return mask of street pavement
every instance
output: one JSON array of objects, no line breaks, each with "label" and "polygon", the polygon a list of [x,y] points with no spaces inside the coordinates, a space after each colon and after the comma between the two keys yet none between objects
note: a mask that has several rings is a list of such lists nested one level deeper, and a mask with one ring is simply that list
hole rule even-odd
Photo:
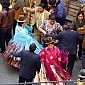
[{"label": "street pavement", "polygon": [[19,73],[17,69],[7,64],[5,59],[2,55],[1,53],[0,55],[0,85],[5,84],[11,84],[18,83],[18,75]]},{"label": "street pavement", "polygon": [[[18,84],[18,78],[19,74],[18,76],[19,72],[16,68],[15,68],[7,64],[4,57],[3,58],[2,54],[0,54],[0,85],[2,85],[9,84],[7,85],[11,84],[9,85],[15,84],[16,85],[17,82]],[[81,61],[79,60],[76,62],[75,63],[72,76],[71,79],[74,80],[78,79],[78,75],[77,77],[79,71],[81,68]],[[70,83],[69,85],[71,85]],[[73,85],[73,84],[72,83],[72,85]]]}]

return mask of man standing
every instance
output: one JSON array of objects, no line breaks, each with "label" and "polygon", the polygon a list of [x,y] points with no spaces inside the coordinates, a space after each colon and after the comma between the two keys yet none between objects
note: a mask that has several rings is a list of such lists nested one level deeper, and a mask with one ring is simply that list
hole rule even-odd
[{"label": "man standing", "polygon": [[11,33],[12,31],[14,21],[15,13],[14,9],[10,8],[9,9],[10,3],[8,0],[7,1],[3,0],[2,2],[1,0],[2,10],[0,13],[0,42],[1,52],[3,53],[5,50],[5,42],[7,46],[8,44],[8,43],[12,37]]},{"label": "man standing", "polygon": [[[22,51],[18,53],[13,53],[15,52],[11,53],[16,57],[21,57],[21,60],[19,72],[19,83],[32,82],[33,78],[35,77],[36,71],[39,73],[41,65],[40,62],[39,56],[33,52],[36,50],[36,45],[33,43],[32,43],[29,48],[29,51],[23,49]],[[31,84],[26,84],[27,85],[33,85]],[[24,85],[24,84],[20,84],[20,85]]]}]

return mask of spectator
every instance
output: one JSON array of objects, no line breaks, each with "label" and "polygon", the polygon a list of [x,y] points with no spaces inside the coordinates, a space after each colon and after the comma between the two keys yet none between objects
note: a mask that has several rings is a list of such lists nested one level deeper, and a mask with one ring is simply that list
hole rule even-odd
[{"label": "spectator", "polygon": [[29,7],[30,5],[30,4],[29,0],[10,0],[10,5],[11,3],[12,7],[15,11],[15,19],[13,27],[13,36],[15,33],[15,29],[17,22],[18,16],[21,14],[23,14],[23,7]]},{"label": "spectator", "polygon": [[56,0],[57,3],[56,4],[55,10],[56,22],[60,23],[62,26],[65,24],[66,16],[66,10],[64,4],[62,0]]},{"label": "spectator", "polygon": [[64,30],[63,29],[61,25],[55,21],[55,15],[49,15],[49,19],[44,21],[40,27],[39,26],[39,30],[44,34],[47,34],[45,33],[50,34],[55,34],[59,32],[60,30],[60,32]]},{"label": "spectator", "polygon": [[12,31],[14,21],[15,13],[14,9],[9,8],[10,4],[10,2],[9,1],[5,1],[5,0],[1,2],[2,7],[2,11],[0,13],[0,37],[1,43],[0,41],[1,49],[2,54],[5,50],[5,41],[7,46],[9,41],[12,37],[11,32],[12,34],[11,30]]},{"label": "spectator", "polygon": [[[38,55],[33,52],[36,50],[36,45],[33,43],[32,43],[29,48],[29,51],[23,49],[22,51],[18,53],[14,53],[14,51],[12,54],[17,57],[19,57],[20,56],[22,60],[21,60],[19,72],[19,83],[25,83],[25,82],[29,84],[26,84],[27,85],[33,85],[31,84],[28,83],[30,82],[32,82],[34,77],[35,77],[36,71],[39,73],[40,69],[41,64],[40,66],[40,60]],[[24,85],[25,84],[20,84],[20,85]]]},{"label": "spectator", "polygon": [[79,28],[78,27],[78,31],[79,33],[84,35],[83,41],[82,44],[82,52],[81,56],[82,64],[82,69],[85,69],[85,24],[83,27]]},{"label": "spectator", "polygon": [[[32,17],[32,21],[33,21],[31,25],[33,26],[34,25],[34,35],[36,40],[37,38],[38,42],[41,42],[41,35],[40,32],[38,31],[39,26],[44,22],[44,20],[48,19],[50,14],[48,11],[45,10],[45,4],[44,3],[39,4],[39,7],[36,7],[37,8],[32,9],[28,7],[25,7],[23,9],[25,13],[27,11],[27,12],[33,12],[33,13],[36,13],[34,14],[34,17]],[[33,20],[34,20],[34,21]]]},{"label": "spectator", "polygon": [[[84,12],[82,11],[80,11],[77,13],[76,20],[73,21],[73,30],[77,31],[79,27],[80,28],[83,27],[85,25]],[[82,45],[83,40],[79,42],[79,49],[78,54],[80,60],[81,58]],[[81,34],[79,34],[83,36],[82,37],[85,35]]]}]

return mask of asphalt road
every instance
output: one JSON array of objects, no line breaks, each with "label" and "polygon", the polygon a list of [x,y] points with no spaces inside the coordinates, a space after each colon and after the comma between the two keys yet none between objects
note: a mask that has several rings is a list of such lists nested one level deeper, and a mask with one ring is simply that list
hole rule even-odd
[{"label": "asphalt road", "polygon": [[[14,83],[18,83],[18,75],[19,73],[17,69],[7,64],[4,57],[3,58],[2,54],[0,54],[0,85],[10,84],[10,85],[14,84],[17,85]],[[77,61],[76,63],[75,61],[75,67],[74,65],[73,73],[71,79],[74,80],[78,79],[78,75],[77,77],[79,71],[81,68],[81,61]],[[69,85],[71,85],[70,83]],[[73,84],[72,83],[72,85],[73,85]]]},{"label": "asphalt road", "polygon": [[0,55],[0,85],[5,84],[13,84],[18,82],[18,73],[19,73],[17,69],[15,68],[14,68],[6,63],[5,59],[2,55],[1,53]]}]

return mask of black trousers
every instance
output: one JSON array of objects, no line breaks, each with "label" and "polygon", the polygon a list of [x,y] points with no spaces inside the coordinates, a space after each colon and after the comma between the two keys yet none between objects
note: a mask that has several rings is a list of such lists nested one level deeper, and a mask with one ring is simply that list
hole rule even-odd
[{"label": "black trousers", "polygon": [[71,76],[73,69],[76,57],[76,54],[69,54],[68,59],[67,70],[70,74]]},{"label": "black trousers", "polygon": [[79,49],[78,54],[80,60],[82,56],[82,43],[84,41],[82,41],[80,42],[79,43]]},{"label": "black trousers", "polygon": [[[33,78],[31,79],[32,78],[28,79],[24,78],[20,76],[19,77],[19,83],[23,83],[18,85],[31,85],[33,85],[28,82],[32,82]],[[25,84],[26,81],[27,84]],[[28,84],[28,83],[29,83],[30,84]]]},{"label": "black trousers", "polygon": [[82,58],[81,56],[82,62],[82,69],[85,69],[85,48],[82,48]]},{"label": "black trousers", "polygon": [[0,47],[2,52],[6,51],[5,50],[5,42],[8,47],[8,43],[12,37],[11,31],[13,30],[10,28],[8,29],[6,29],[0,30]]},{"label": "black trousers", "polygon": [[14,19],[13,30],[13,36],[15,34],[15,30],[17,23],[16,19],[15,21]]}]

